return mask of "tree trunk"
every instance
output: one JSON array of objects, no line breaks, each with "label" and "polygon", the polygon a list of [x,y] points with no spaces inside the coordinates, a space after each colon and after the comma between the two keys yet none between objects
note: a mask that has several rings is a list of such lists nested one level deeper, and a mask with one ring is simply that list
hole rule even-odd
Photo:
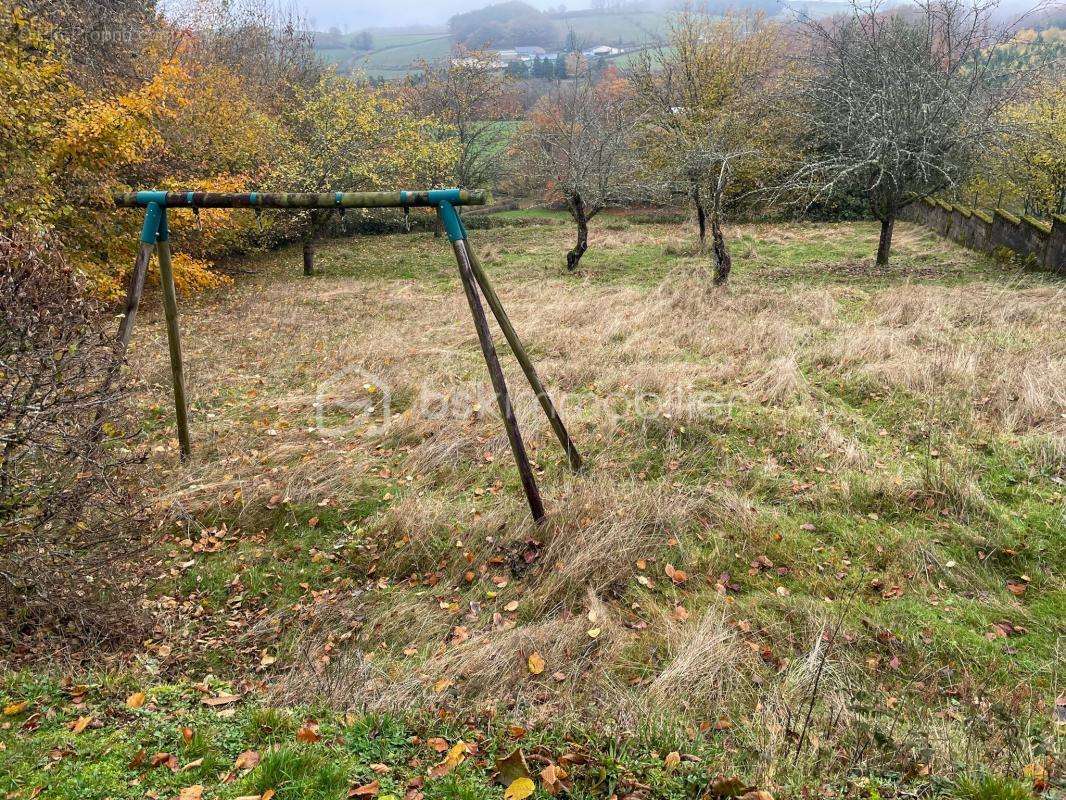
[{"label": "tree trunk", "polygon": [[573,272],[577,267],[580,260],[587,249],[588,229],[588,216],[585,204],[580,195],[575,193],[567,198],[568,204],[571,214],[577,225],[577,242],[575,247],[566,254],[567,270]]},{"label": "tree trunk", "polygon": [[313,235],[309,235],[303,239],[303,272],[304,276],[313,276],[314,272],[314,244]]},{"label": "tree trunk", "polygon": [[713,281],[716,286],[724,285],[729,277],[732,265],[731,257],[726,244],[722,227],[722,217],[723,199],[727,180],[729,164],[728,160],[723,160],[721,165],[712,200],[711,220],[712,236],[712,251],[714,263],[714,276]]},{"label": "tree trunk", "polygon": [[721,225],[720,214],[716,211],[711,215],[712,249],[714,261],[714,276],[713,281],[715,285],[724,285],[729,277],[732,265],[731,256],[727,247]]},{"label": "tree trunk", "polygon": [[881,221],[881,229],[876,259],[877,266],[884,266],[888,264],[889,260],[895,217],[895,211],[888,213]]},{"label": "tree trunk", "polygon": [[701,250],[705,247],[707,220],[706,210],[703,205],[699,184],[693,181],[691,187],[691,191],[690,195],[696,212],[699,234],[699,243]]}]

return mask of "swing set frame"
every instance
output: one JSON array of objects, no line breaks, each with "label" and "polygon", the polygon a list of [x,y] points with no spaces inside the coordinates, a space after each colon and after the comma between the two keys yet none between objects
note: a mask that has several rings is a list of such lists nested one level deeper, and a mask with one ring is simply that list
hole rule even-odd
[{"label": "swing set frame", "polygon": [[157,255],[171,367],[177,433],[182,461],[192,456],[176,294],[171,257],[170,238],[167,215],[169,208],[250,208],[258,211],[264,208],[298,210],[364,208],[403,208],[405,213],[412,207],[435,208],[454,250],[459,273],[524,492],[534,521],[545,521],[544,507],[514,412],[504,374],[501,367],[482,302],[486,301],[566,454],[571,469],[576,472],[582,467],[582,459],[549,395],[537,373],[485,271],[470,246],[468,232],[455,208],[470,205],[484,205],[489,195],[483,190],[440,189],[436,190],[381,192],[286,193],[235,193],[143,191],[113,195],[116,207],[145,209],[138,254],[128,288],[124,312],[117,333],[121,359],[128,347],[151,257]]}]

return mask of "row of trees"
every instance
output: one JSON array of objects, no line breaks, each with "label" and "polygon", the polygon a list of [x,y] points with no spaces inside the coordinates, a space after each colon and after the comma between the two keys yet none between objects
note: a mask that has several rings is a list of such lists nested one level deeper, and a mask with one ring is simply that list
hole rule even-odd
[{"label": "row of trees", "polygon": [[755,15],[712,18],[691,12],[678,15],[662,48],[641,53],[624,75],[612,69],[598,81],[592,75],[556,87],[537,107],[515,149],[525,174],[566,205],[577,227],[577,240],[566,261],[573,270],[588,246],[588,221],[608,205],[687,199],[693,209],[702,249],[709,235],[715,282],[728,279],[731,261],[722,225],[725,212],[747,203],[803,209],[855,199],[882,225],[876,263],[889,262],[894,226],[902,210],[917,199],[958,191],[981,180],[987,192],[1005,182],[1041,199],[1041,208],[1057,210],[1066,202],[1063,84],[1043,84],[1030,69],[1004,68],[998,50],[1010,41],[1010,27],[996,26],[996,3],[979,0],[923,0],[888,13],[876,5],[854,5],[849,13],[824,21],[805,20],[798,32]]}]

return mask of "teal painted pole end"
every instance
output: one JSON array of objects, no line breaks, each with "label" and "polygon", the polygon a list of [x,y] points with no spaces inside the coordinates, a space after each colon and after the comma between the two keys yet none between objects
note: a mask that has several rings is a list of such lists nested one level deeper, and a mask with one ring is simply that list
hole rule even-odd
[{"label": "teal painted pole end", "polygon": [[145,244],[155,245],[160,234],[161,223],[164,218],[163,206],[156,202],[150,201],[147,205],[140,241]]},{"label": "teal painted pole end", "polygon": [[[427,192],[429,202],[433,205],[439,205],[446,202],[452,204],[460,202],[460,198],[461,190],[457,188],[449,189],[431,190]],[[406,195],[406,192],[401,193]]]},{"label": "teal painted pole end", "polygon": [[454,207],[450,201],[446,199],[438,203],[438,211],[448,237],[453,242],[459,241],[466,238],[466,233],[465,228]]},{"label": "teal painted pole end", "polygon": [[136,203],[139,205],[147,205],[151,203],[155,203],[160,206],[166,206],[167,191],[139,191],[135,193]]}]

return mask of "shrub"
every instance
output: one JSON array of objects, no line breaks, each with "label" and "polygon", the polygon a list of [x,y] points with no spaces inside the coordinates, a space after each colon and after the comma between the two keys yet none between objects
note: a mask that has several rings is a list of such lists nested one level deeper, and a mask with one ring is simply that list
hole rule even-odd
[{"label": "shrub", "polygon": [[83,277],[66,263],[52,238],[19,230],[0,234],[0,609],[0,626],[29,627],[45,625],[111,634],[110,621],[97,602],[105,595],[116,556],[130,551],[129,500],[116,476],[117,458],[130,459],[118,427],[124,399],[113,378],[119,363],[107,315],[90,297]]}]

